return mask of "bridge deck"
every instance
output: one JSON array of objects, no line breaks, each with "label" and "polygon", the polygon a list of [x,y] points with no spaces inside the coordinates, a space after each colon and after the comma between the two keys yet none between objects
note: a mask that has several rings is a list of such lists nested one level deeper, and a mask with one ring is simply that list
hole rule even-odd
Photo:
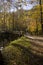
[{"label": "bridge deck", "polygon": [[18,34],[22,34],[24,32],[22,31],[0,31],[0,33],[6,33],[4,32],[9,33]]}]

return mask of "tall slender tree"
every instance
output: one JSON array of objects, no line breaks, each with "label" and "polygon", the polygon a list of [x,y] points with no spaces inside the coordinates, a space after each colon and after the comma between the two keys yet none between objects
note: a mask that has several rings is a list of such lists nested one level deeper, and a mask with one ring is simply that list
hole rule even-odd
[{"label": "tall slender tree", "polygon": [[42,33],[43,31],[43,24],[42,13],[42,0],[39,0],[40,8],[40,13],[41,23]]}]

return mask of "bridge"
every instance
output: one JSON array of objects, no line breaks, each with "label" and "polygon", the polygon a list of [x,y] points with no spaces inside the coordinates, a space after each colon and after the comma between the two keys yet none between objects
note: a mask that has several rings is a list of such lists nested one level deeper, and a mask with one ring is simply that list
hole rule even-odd
[{"label": "bridge", "polygon": [[22,36],[23,35],[23,31],[0,31],[0,39],[3,38],[4,40],[4,37],[8,39],[8,37],[14,37],[15,35],[18,36]]},{"label": "bridge", "polygon": [[0,33],[9,33],[18,34],[22,34],[23,32],[24,31],[19,31],[11,30],[13,31],[7,30],[2,30],[4,31],[0,31]]},{"label": "bridge", "polygon": [[5,46],[9,44],[6,44],[18,38],[19,36],[20,38],[23,34],[23,31],[0,31],[0,48]]}]

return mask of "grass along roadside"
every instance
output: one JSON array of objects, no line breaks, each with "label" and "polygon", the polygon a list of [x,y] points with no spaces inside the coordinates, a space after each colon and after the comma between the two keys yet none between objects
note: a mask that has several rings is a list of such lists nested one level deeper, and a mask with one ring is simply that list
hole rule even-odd
[{"label": "grass along roadside", "polygon": [[29,50],[30,43],[28,38],[22,36],[22,37],[16,40],[11,42],[9,45],[10,46],[5,47],[2,52],[2,53],[4,60],[4,65],[29,65],[29,54],[28,50]]}]

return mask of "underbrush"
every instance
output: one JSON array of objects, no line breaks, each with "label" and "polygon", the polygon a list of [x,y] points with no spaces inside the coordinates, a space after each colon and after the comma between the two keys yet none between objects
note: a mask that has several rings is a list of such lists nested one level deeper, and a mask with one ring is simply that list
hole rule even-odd
[{"label": "underbrush", "polygon": [[4,65],[43,65],[43,57],[38,56],[33,54],[30,50],[30,46],[31,46],[28,38],[21,36],[23,37],[19,38],[18,39],[13,41],[9,43],[9,46],[7,46],[2,50],[2,54],[4,61]]},{"label": "underbrush", "polygon": [[25,37],[23,37],[19,38],[19,39],[14,41],[9,44],[9,46],[5,47],[2,52],[4,60],[4,65],[29,65],[29,48],[30,44],[29,39]]}]

